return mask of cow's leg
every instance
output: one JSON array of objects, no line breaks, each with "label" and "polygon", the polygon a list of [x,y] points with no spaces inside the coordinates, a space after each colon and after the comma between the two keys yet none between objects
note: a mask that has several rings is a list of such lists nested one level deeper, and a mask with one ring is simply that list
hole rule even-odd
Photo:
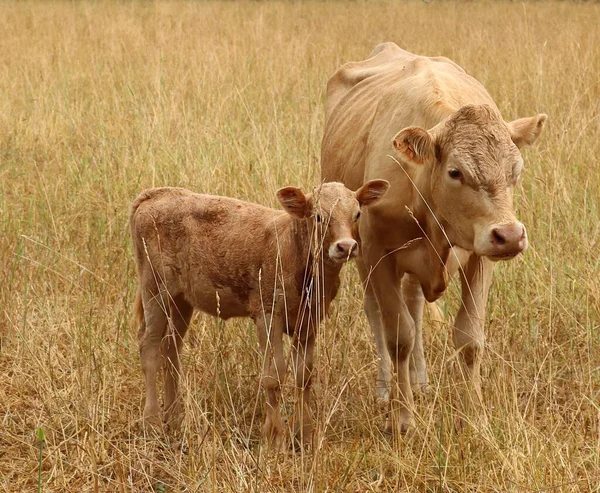
[{"label": "cow's leg", "polygon": [[297,334],[294,339],[292,351],[293,351],[292,359],[297,391],[297,396],[294,425],[294,432],[297,442],[301,444],[310,444],[312,440],[313,428],[313,422],[310,410],[310,397],[313,369],[313,353],[315,341],[313,330],[308,329],[306,334]]},{"label": "cow's leg", "polygon": [[368,271],[362,259],[357,259],[357,264],[359,272],[364,288],[364,308],[367,319],[373,333],[379,360],[378,363],[378,372],[376,384],[376,391],[378,400],[385,405],[389,403],[391,383],[392,379],[392,362],[388,350],[384,330],[382,325],[381,312],[371,282]]},{"label": "cow's leg", "polygon": [[390,410],[386,427],[387,431],[392,431],[394,427],[393,421],[397,413],[401,432],[405,432],[414,425],[413,406],[414,408],[413,395],[410,383],[409,361],[414,345],[415,333],[414,322],[403,299],[400,282],[401,277],[398,273],[395,257],[391,255],[375,254],[369,252],[365,257],[366,265],[377,266],[372,272],[369,282],[373,288],[380,310],[387,348],[396,372],[398,393],[397,397],[392,396]]},{"label": "cow's leg", "polygon": [[280,410],[281,387],[285,381],[286,365],[283,350],[283,329],[280,317],[274,317],[272,321],[268,315],[266,322],[261,316],[256,320],[261,353],[263,358],[262,385],[266,395],[266,416],[263,428],[263,434],[272,448],[279,449],[284,446],[284,434]]},{"label": "cow's leg", "polygon": [[171,305],[171,309],[170,330],[163,343],[163,347],[165,356],[164,363],[164,386],[165,390],[164,405],[165,412],[164,421],[172,428],[178,428],[181,422],[181,406],[178,397],[178,382],[181,370],[180,363],[180,356],[183,344],[183,339],[188,329],[193,311],[193,307],[180,296]]},{"label": "cow's leg", "polygon": [[422,327],[424,305],[425,300],[421,286],[417,278],[411,275],[405,275],[402,280],[402,294],[411,316],[414,322],[415,332],[415,341],[413,350],[410,359],[410,378],[413,391],[426,391],[429,383],[427,371],[427,367],[424,355]]},{"label": "cow's leg", "polygon": [[142,295],[143,300],[144,320],[138,334],[139,338],[139,347],[141,364],[145,380],[145,404],[143,413],[144,421],[152,424],[156,424],[160,423],[160,409],[157,390],[157,381],[158,371],[161,365],[161,346],[162,340],[167,330],[168,321],[166,312],[161,300],[147,292]]},{"label": "cow's leg", "polygon": [[470,395],[481,403],[481,379],[480,370],[485,341],[484,326],[487,302],[494,264],[486,258],[471,254],[463,269],[460,269],[462,304],[455,321],[453,337],[455,348],[461,351],[463,366],[470,389],[475,395]]}]

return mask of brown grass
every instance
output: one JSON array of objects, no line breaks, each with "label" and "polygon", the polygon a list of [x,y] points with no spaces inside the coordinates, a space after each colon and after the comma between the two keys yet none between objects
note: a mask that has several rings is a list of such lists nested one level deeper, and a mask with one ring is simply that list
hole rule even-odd
[{"label": "brown grass", "polygon": [[[0,492],[161,491],[600,491],[600,285],[599,280],[600,154],[600,5],[563,2],[501,3],[417,2],[190,3],[2,2],[0,15]],[[187,416],[181,436],[145,434],[140,424],[142,385],[132,313],[135,277],[126,222],[130,201],[145,187],[169,184],[276,205],[275,189],[288,184],[309,187],[318,181],[324,86],[328,77],[343,61],[363,59],[376,44],[387,39],[418,53],[449,56],[485,84],[508,119],[546,112],[551,121],[539,145],[526,152],[526,169],[517,199],[518,213],[528,228],[532,247],[522,259],[498,266],[490,302],[484,389],[490,420],[456,431],[460,385],[446,328],[428,329],[426,345],[434,391],[418,401],[419,428],[412,437],[394,442],[380,432],[383,422],[374,400],[375,350],[361,307],[362,294],[354,267],[346,268],[342,292],[318,340],[316,393],[319,447],[313,452],[269,456],[259,439],[262,399],[256,390],[260,358],[253,326],[245,320],[223,324],[207,317],[196,317],[184,350],[184,400]],[[454,314],[457,302],[454,287],[446,298],[446,309]],[[290,388],[283,412],[291,414]],[[40,482],[40,455],[39,430],[43,431]]]}]

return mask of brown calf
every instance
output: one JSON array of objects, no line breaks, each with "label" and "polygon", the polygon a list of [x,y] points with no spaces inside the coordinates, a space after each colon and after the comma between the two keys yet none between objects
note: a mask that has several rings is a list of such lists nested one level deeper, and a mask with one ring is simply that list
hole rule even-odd
[{"label": "brown calf", "polygon": [[279,410],[280,390],[287,369],[282,346],[283,332],[293,337],[293,362],[299,396],[296,406],[295,435],[301,440],[308,441],[312,433],[312,421],[308,407],[313,364],[312,356],[317,326],[338,291],[340,270],[344,262],[357,255],[356,223],[362,208],[377,202],[387,191],[389,182],[373,179],[354,193],[339,183],[326,183],[310,196],[295,187],[279,189],[277,196],[285,212],[225,197],[202,195],[180,188],[157,188],[144,191],[132,204],[130,223],[140,284],[136,301],[136,310],[139,320],[140,355],[146,388],[145,419],[155,420],[160,416],[156,380],[162,353],[164,357],[164,399],[165,421],[172,426],[178,426],[182,417],[177,395],[182,343],[194,309],[225,319],[233,317],[251,317],[256,324],[263,358],[262,385],[266,392],[266,419],[263,430],[270,443],[278,447],[283,443],[283,429]]}]

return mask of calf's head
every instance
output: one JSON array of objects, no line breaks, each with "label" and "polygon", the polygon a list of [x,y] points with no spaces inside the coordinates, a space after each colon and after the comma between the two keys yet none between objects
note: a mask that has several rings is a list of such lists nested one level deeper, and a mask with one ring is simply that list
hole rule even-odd
[{"label": "calf's head", "polygon": [[390,184],[384,180],[370,180],[355,192],[350,190],[340,183],[334,182],[322,184],[313,194],[305,195],[300,189],[293,187],[286,187],[278,190],[277,196],[284,209],[297,220],[307,221],[312,225],[311,230],[316,233],[316,249],[321,250],[326,258],[336,263],[342,263],[358,255],[357,221],[359,220],[361,209],[377,202],[387,191]]},{"label": "calf's head", "polygon": [[543,114],[506,123],[495,110],[486,105],[469,105],[461,108],[440,124],[429,130],[419,127],[409,127],[402,130],[394,137],[393,144],[402,161],[425,169],[428,175],[426,196],[434,213],[442,225],[451,243],[494,260],[503,260],[512,258],[527,249],[528,243],[525,226],[515,218],[513,203],[513,192],[523,167],[523,161],[519,149],[534,143],[541,133],[547,116]]}]

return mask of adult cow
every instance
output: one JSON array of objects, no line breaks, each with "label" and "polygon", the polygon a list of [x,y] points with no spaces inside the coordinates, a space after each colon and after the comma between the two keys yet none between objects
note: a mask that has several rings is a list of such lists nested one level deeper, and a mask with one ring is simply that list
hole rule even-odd
[{"label": "adult cow", "polygon": [[[483,323],[494,261],[512,259],[527,248],[526,228],[516,219],[513,208],[513,191],[522,170],[523,162],[519,149],[534,142],[540,134],[547,116],[543,114],[506,123],[492,98],[480,83],[448,58],[418,56],[401,49],[395,43],[385,43],[377,46],[366,61],[346,63],[329,80],[327,88],[326,119],[322,150],[322,177],[324,181],[340,181],[355,190],[368,180],[381,177],[391,183],[390,192],[379,203],[364,213],[359,225],[363,251],[357,263],[365,288],[364,308],[375,338],[380,360],[377,391],[380,398],[389,401],[393,366],[397,374],[399,396],[395,400],[401,432],[414,425],[412,387],[427,386],[428,379],[423,350],[421,325],[424,300],[434,301],[445,291],[449,277],[459,269],[462,285],[462,305],[455,320],[453,336],[455,348],[460,348],[472,398],[481,399],[480,367],[484,345]],[[387,426],[390,431],[393,427],[390,411]]]}]

